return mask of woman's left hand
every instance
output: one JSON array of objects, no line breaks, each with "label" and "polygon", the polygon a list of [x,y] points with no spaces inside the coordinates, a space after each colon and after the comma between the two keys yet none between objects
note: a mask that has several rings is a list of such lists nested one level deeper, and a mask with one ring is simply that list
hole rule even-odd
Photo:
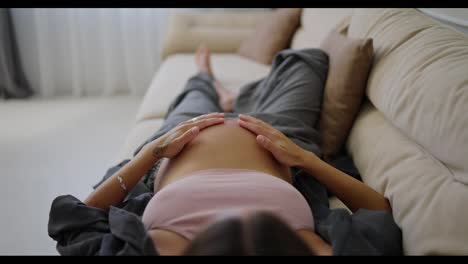
[{"label": "woman's left hand", "polygon": [[149,143],[143,147],[143,151],[141,151],[143,157],[150,157],[153,159],[157,160],[161,158],[172,158],[179,154],[187,143],[194,139],[200,132],[202,130],[208,127],[218,125],[224,123],[224,113],[210,113],[208,114],[202,115],[192,119],[182,122],[178,125],[162,136]]},{"label": "woman's left hand", "polygon": [[305,150],[296,144],[281,132],[261,120],[245,115],[239,115],[238,125],[252,132],[257,135],[256,139],[259,144],[267,150],[272,153],[275,158],[282,164],[290,167],[299,166],[301,165]]}]

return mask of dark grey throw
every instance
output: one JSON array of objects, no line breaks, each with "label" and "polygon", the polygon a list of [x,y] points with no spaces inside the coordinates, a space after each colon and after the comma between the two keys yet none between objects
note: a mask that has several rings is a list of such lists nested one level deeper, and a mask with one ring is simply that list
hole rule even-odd
[{"label": "dark grey throw", "polygon": [[[306,49],[302,50],[286,50],[279,53],[275,58],[272,69],[266,78],[244,86],[235,104],[233,117],[242,112],[260,118],[282,132],[303,148],[313,152],[320,156],[319,137],[316,127],[319,116],[323,91],[328,69],[328,56],[320,49]],[[71,195],[59,196],[52,203],[49,221],[49,236],[57,241],[57,250],[64,255],[158,255],[141,221],[141,216],[153,193],[154,174],[158,167],[157,163],[142,179],[130,193],[121,205],[111,208],[109,213],[99,209],[89,207]],[[361,209],[353,214],[348,213],[345,209],[329,209],[327,190],[310,175],[297,168],[291,168],[294,176],[294,185],[304,196],[313,212],[316,232],[332,246],[334,255],[402,255],[401,231],[394,221],[392,215],[386,212]],[[218,98],[212,84],[212,77],[206,74],[199,74],[189,80],[184,90],[171,104],[164,124],[146,143],[162,135],[181,122],[202,114],[222,111],[218,103]],[[100,184],[128,161],[126,160],[108,170]]]}]

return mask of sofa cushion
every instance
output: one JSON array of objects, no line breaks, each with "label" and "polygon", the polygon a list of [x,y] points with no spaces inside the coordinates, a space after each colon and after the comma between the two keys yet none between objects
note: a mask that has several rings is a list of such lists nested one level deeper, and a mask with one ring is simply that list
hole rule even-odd
[{"label": "sofa cushion", "polygon": [[468,186],[453,180],[450,170],[430,153],[389,122],[382,113],[368,103],[363,109],[357,119],[349,136],[347,147],[355,163],[361,174],[363,181],[385,196],[391,203],[395,220],[402,231],[404,253],[412,255],[432,254],[466,255],[468,251],[468,211],[464,210],[468,201]]},{"label": "sofa cushion", "polygon": [[373,50],[372,39],[356,39],[347,37],[333,30],[328,35],[322,43],[321,48],[329,55],[329,70],[323,97],[322,108],[319,124],[322,141],[321,142],[322,152],[325,160],[329,161],[341,150],[360,108],[362,100],[364,96],[369,72],[371,67],[373,55]]},{"label": "sofa cushion", "polygon": [[468,62],[468,36],[440,23],[413,9],[373,9],[371,10],[356,10],[351,22],[348,34],[354,37],[374,39],[375,55],[374,65],[368,81],[368,96],[377,109],[383,112],[386,117],[409,137],[443,163],[451,172],[451,178],[464,184],[468,184]]},{"label": "sofa cushion", "polygon": [[[148,90],[145,95],[142,103],[137,114],[137,121],[148,119],[164,117],[171,102],[183,89],[187,80],[197,72],[193,54],[178,54],[170,56],[164,61],[155,75]],[[245,84],[264,77],[268,74],[270,67],[235,54],[212,54],[212,68],[217,79],[229,89],[233,90],[237,90]]]},{"label": "sofa cushion", "polygon": [[238,54],[254,60],[260,63],[267,64],[271,64],[276,54],[280,51],[289,47],[293,36],[299,26],[301,11],[303,10],[299,8],[281,8],[276,10],[263,20],[257,24],[255,31],[247,38],[242,42],[238,50]]},{"label": "sofa cushion", "polygon": [[376,109],[362,111],[351,132],[348,142],[348,149],[351,153],[364,181],[389,198],[396,222],[403,229],[403,245],[406,254],[468,254],[468,248],[468,213],[463,209],[468,201],[468,127],[468,37],[412,9],[367,9],[355,10],[348,31],[348,36],[359,38],[374,38],[374,64],[368,79],[367,96]]},{"label": "sofa cushion", "polygon": [[243,11],[215,12],[186,12],[178,10],[170,13],[167,31],[163,43],[161,51],[161,61],[171,54],[182,53],[193,53],[201,42],[207,45],[213,52],[222,53],[234,53],[238,50],[240,43],[254,32],[256,24],[270,14],[272,11],[251,11],[247,12]]},{"label": "sofa cushion", "polygon": [[353,9],[339,8],[304,8],[301,15],[301,25],[294,36],[291,45],[292,49],[315,48],[319,48],[321,43],[332,29],[341,23],[343,23],[345,18],[352,14]]}]

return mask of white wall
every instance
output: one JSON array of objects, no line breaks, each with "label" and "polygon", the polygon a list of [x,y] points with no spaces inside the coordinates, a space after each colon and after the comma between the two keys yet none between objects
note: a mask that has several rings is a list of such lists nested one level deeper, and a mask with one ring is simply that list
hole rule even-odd
[{"label": "white wall", "polygon": [[468,34],[468,8],[419,8],[420,11],[434,18],[439,21],[454,27],[454,28]]}]

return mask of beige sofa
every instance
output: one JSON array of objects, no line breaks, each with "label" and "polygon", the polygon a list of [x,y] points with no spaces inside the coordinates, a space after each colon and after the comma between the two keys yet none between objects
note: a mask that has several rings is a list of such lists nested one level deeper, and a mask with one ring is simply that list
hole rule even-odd
[{"label": "beige sofa", "polygon": [[[362,176],[364,182],[385,195],[392,203],[394,218],[403,231],[404,254],[468,254],[468,196],[468,37],[432,19],[413,9],[304,9],[301,20],[301,27],[294,36],[292,48],[317,47],[328,31],[346,16],[352,14],[348,32],[349,37],[373,37],[376,54],[366,93],[368,99],[357,119],[349,137],[346,146]],[[192,53],[198,44],[203,41],[215,51],[212,63],[217,77],[230,89],[237,89],[246,83],[264,77],[268,72],[270,67],[239,56],[235,52],[240,43],[254,28],[255,23],[264,17],[264,12],[218,14],[191,14],[173,15],[162,55],[165,60],[156,74],[138,112],[135,125],[127,139],[118,158],[129,158],[136,147],[149,137],[160,126],[169,103],[182,89],[187,79],[196,72]],[[339,201],[333,200],[333,206],[340,206]]]}]

